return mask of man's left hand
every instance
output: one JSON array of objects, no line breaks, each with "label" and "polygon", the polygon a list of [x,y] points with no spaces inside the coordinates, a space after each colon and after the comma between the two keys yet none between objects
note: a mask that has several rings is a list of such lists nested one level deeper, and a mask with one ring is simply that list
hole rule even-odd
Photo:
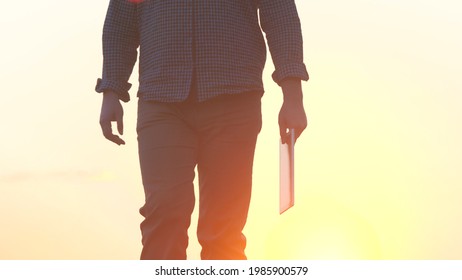
[{"label": "man's left hand", "polygon": [[300,136],[307,126],[307,119],[303,104],[303,98],[301,86],[301,81],[296,79],[287,79],[283,81],[282,80],[281,85],[284,96],[284,101],[280,111],[278,120],[279,124],[280,132],[280,136],[283,143],[287,143],[287,130],[293,128],[295,132],[295,140]]}]

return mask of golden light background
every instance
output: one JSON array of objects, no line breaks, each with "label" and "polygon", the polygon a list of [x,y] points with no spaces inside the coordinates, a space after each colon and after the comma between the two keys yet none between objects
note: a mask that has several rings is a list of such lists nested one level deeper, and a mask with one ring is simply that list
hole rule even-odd
[{"label": "golden light background", "polygon": [[[268,60],[264,78],[266,93],[263,99],[264,123],[256,151],[253,198],[245,234],[248,238],[247,254],[250,259],[462,259],[462,125],[462,68],[461,5],[459,1],[335,0],[312,1],[297,0],[303,30],[305,59],[312,80],[303,84],[309,127],[296,144],[296,206],[284,215],[278,215],[278,138],[277,115],[282,101],[280,89],[271,81],[272,61]],[[108,1],[81,0],[76,2],[52,0],[28,1],[2,1],[0,12],[0,71],[1,83],[0,116],[0,259],[137,259],[141,248],[138,210],[144,200],[138,164],[135,127],[136,101],[125,105],[125,146],[119,147],[103,139],[98,122],[101,97],[93,91],[96,79],[102,74],[101,32]],[[189,259],[198,259],[200,249],[195,236],[195,218],[190,233]],[[135,96],[137,75],[133,75],[132,100]]]}]

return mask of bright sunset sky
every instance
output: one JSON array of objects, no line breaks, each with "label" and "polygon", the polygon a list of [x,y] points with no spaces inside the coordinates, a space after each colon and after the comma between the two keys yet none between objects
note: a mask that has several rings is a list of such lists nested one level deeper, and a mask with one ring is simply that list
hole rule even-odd
[{"label": "bright sunset sky", "polygon": [[[282,101],[280,88],[271,80],[273,65],[269,55],[264,76],[266,93],[263,99],[264,122],[256,150],[253,197],[245,233],[248,239],[247,255],[251,259],[462,259],[462,93],[462,22],[460,1],[450,0],[352,0],[296,0],[304,37],[305,62],[312,80],[303,84],[309,127],[296,144],[295,207],[281,216],[278,211],[278,138],[277,115]],[[103,138],[98,122],[101,96],[94,92],[95,81],[101,74],[102,63],[101,44],[102,28],[108,1],[96,0],[67,1],[47,0],[2,1],[0,12],[0,70],[1,84],[0,117],[1,126],[0,153],[0,259],[138,259],[141,247],[138,210],[144,200],[139,169],[135,128],[136,102],[125,104],[125,146],[118,147]],[[189,259],[198,259],[200,250],[195,234],[197,213],[190,228]],[[131,96],[135,100],[138,79],[135,71]]]}]

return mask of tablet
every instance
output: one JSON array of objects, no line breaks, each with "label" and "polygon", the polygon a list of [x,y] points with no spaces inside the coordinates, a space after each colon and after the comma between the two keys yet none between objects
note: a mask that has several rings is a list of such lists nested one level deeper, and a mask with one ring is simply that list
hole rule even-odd
[{"label": "tablet", "polygon": [[294,205],[294,154],[295,136],[294,129],[289,129],[289,134],[286,143],[282,143],[280,139],[280,187],[279,185],[280,193],[280,197],[279,204],[280,214],[283,213]]}]

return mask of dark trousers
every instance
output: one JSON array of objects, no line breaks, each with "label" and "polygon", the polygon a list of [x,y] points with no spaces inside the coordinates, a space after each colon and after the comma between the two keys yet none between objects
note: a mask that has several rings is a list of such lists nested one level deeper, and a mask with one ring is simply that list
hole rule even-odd
[{"label": "dark trousers", "polygon": [[188,237],[187,232],[196,200],[193,185],[195,174],[194,170],[197,164],[199,180],[199,218],[197,232],[198,240],[202,247],[201,259],[246,259],[245,253],[246,239],[242,232],[246,222],[251,194],[252,169],[256,140],[261,128],[261,93],[244,93],[243,94],[222,96],[203,102],[188,101],[180,103],[164,103],[139,100],[137,128],[140,164],[145,195],[145,204],[139,211],[145,218],[141,225],[143,250],[140,259],[186,259],[186,249],[188,245]]}]

